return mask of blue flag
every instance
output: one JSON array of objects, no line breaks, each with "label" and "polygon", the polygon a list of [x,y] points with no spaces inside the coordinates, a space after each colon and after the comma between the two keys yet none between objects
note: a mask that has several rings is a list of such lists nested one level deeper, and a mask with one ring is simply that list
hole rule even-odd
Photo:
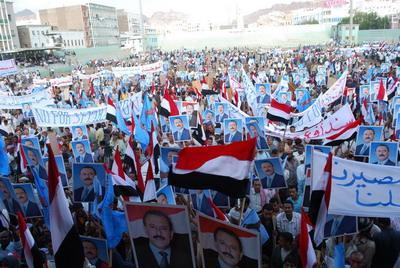
[{"label": "blue flag", "polygon": [[344,244],[342,243],[340,243],[336,245],[334,249],[334,268],[340,268],[345,267],[345,253]]},{"label": "blue flag", "polygon": [[153,124],[156,130],[158,125],[157,120],[153,106],[151,101],[148,95],[146,93],[144,97],[143,107],[141,113],[140,119],[143,126],[144,125],[145,126],[147,131],[150,131],[151,129],[151,124]]},{"label": "blue flag", "polygon": [[128,231],[128,228],[124,212],[116,211],[112,210],[113,203],[114,199],[114,193],[112,180],[109,174],[107,182],[107,187],[105,195],[103,201],[99,204],[98,208],[100,213],[100,218],[102,222],[107,239],[108,247],[111,248],[115,248],[119,243],[122,237],[123,233]]},{"label": "blue flag", "polygon": [[7,176],[10,174],[10,167],[6,150],[4,138],[3,136],[0,136],[0,175]]},{"label": "blue flag", "polygon": [[251,210],[246,216],[245,214],[241,224],[242,227],[246,227],[246,225],[250,225],[259,224],[259,227],[257,231],[260,233],[261,242],[261,246],[262,245],[269,240],[269,236],[263,224],[261,224],[260,219],[255,210],[251,209]]},{"label": "blue flag", "polygon": [[125,121],[122,115],[121,111],[119,107],[117,107],[116,112],[117,127],[125,134],[129,136],[132,134],[127,126]]},{"label": "blue flag", "polygon": [[38,176],[40,175],[33,171],[33,169],[32,168],[33,178],[34,176],[34,181],[37,191],[39,198],[43,208],[43,213],[45,225],[50,229],[49,207],[49,193],[48,188],[46,183],[43,179]]},{"label": "blue flag", "polygon": [[150,141],[150,138],[148,132],[141,127],[141,124],[138,119],[135,115],[133,115],[135,127],[134,131],[134,137],[136,141],[140,143],[142,149],[145,150],[147,147]]}]

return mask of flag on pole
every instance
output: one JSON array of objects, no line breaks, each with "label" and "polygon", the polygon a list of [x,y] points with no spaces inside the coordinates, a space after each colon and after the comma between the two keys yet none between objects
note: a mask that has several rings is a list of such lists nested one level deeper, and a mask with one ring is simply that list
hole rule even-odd
[{"label": "flag on pole", "polygon": [[146,180],[145,189],[143,197],[143,202],[149,202],[147,201],[157,200],[156,187],[153,173],[152,168],[151,160],[149,158],[148,163],[148,167],[147,171]]},{"label": "flag on pole", "polygon": [[164,96],[163,96],[161,101],[161,105],[160,112],[159,110],[160,115],[167,117],[172,116],[179,115],[179,111],[177,106],[173,99],[171,97],[169,93],[169,90],[165,90],[164,92]]},{"label": "flag on pole", "polygon": [[20,234],[20,238],[22,243],[24,254],[25,259],[28,267],[31,268],[43,267],[45,261],[28,227],[27,226],[23,216],[21,212],[17,212],[19,230]]},{"label": "flag on pole", "polygon": [[168,183],[175,186],[192,189],[212,189],[236,198],[241,198],[245,196],[247,191],[247,186],[249,182],[248,176],[251,164],[255,156],[256,138],[227,145],[200,147],[185,147],[179,152],[177,164],[172,169],[168,177]]},{"label": "flag on pole", "polygon": [[281,122],[287,125],[288,124],[291,117],[292,106],[283,103],[279,103],[279,102],[272,98],[271,101],[271,105],[267,113],[267,118],[272,121]]},{"label": "flag on pole", "polygon": [[117,121],[116,112],[116,108],[113,101],[110,97],[107,97],[107,110],[106,119],[116,124],[118,123]]},{"label": "flag on pole", "polygon": [[49,190],[50,212],[50,230],[55,261],[57,267],[63,267],[67,268],[72,267],[83,267],[85,257],[84,256],[83,247],[78,233],[75,227],[65,194],[62,186],[53,152],[50,144],[47,144],[48,150],[48,180]]},{"label": "flag on pole", "polygon": [[311,239],[309,233],[311,230],[311,224],[309,219],[307,215],[302,208],[301,215],[301,224],[300,229],[299,244],[299,248],[300,258],[302,263],[302,267],[305,268],[312,268],[313,266],[317,261],[316,255],[313,247]]},{"label": "flag on pole", "polygon": [[321,177],[317,177],[316,172],[312,172],[313,176],[313,183],[311,191],[311,198],[309,212],[311,222],[314,224],[315,228],[314,236],[314,240],[317,246],[321,244],[324,238],[324,229],[328,212],[330,197],[331,190],[332,162],[332,152],[327,156],[324,154],[319,152],[313,151],[312,156],[313,161],[312,165],[318,168],[324,166],[324,169]]}]

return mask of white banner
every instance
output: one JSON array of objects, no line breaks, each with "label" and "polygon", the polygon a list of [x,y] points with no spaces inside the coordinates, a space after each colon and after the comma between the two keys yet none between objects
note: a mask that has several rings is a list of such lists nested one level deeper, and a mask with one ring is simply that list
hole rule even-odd
[{"label": "white banner", "polygon": [[45,127],[67,127],[85,125],[101,122],[106,120],[107,106],[83,109],[62,109],[43,107],[39,107],[35,106],[32,109],[35,120],[38,126]]},{"label": "white banner", "polygon": [[72,76],[67,76],[65,77],[55,78],[50,80],[50,81],[52,87],[58,86],[56,87],[66,87],[72,85],[73,81]]},{"label": "white banner", "polygon": [[340,97],[343,96],[344,89],[346,84],[347,74],[346,70],[342,75],[324,94],[320,95],[312,105],[302,113],[292,114],[292,116],[303,116],[297,122],[292,125],[296,127],[296,131],[300,131],[307,127],[311,127],[319,123],[322,119],[322,108],[326,107],[335,101]]},{"label": "white banner", "polygon": [[[285,138],[294,139],[323,139],[338,133],[344,129],[348,124],[355,121],[355,119],[350,107],[348,104],[346,104],[333,114],[329,116],[324,120],[316,125],[306,130],[296,132],[292,133],[287,131],[285,134]],[[274,126],[270,125],[266,127],[266,134],[278,137],[282,137],[284,132],[280,130],[273,129],[269,128]]]},{"label": "white banner", "polygon": [[112,70],[116,77],[121,77],[125,75],[129,76],[133,76],[139,74],[150,74],[158,72],[160,72],[163,70],[162,61],[154,63],[140,66],[128,67],[113,67]]},{"label": "white banner", "polygon": [[400,167],[371,164],[347,160],[336,157],[334,156],[332,168],[332,184],[331,197],[329,207],[329,214],[370,217],[400,217]]},{"label": "white banner", "polygon": [[44,106],[49,105],[54,103],[52,98],[47,89],[44,89],[44,90],[34,93],[26,95],[18,96],[2,96],[1,98],[0,105],[0,109],[22,109],[22,104],[26,103],[30,103],[33,105],[41,104],[39,105]]},{"label": "white banner", "polygon": [[0,61],[0,76],[2,77],[15,74],[18,72],[18,69],[15,63],[15,61],[14,59],[10,59],[8,60],[4,60]]}]

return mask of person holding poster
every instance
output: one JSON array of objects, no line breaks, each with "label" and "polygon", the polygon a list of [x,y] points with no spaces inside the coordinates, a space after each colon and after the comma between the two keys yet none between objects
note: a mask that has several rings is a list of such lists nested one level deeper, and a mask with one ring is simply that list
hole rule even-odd
[{"label": "person holding poster", "polygon": [[168,119],[170,119],[171,127],[173,133],[174,141],[177,142],[183,141],[187,141],[191,140],[191,137],[189,129],[189,125],[188,116],[184,115],[182,116],[172,116]]},{"label": "person holding poster", "polygon": [[277,158],[271,158],[267,159],[261,160],[256,160],[256,170],[261,181],[262,185],[264,189],[271,188],[282,188],[286,187],[286,182],[283,176],[283,172],[281,164],[279,159]]},{"label": "person holding poster", "polygon": [[40,208],[37,202],[34,197],[33,189],[31,184],[16,184],[18,185],[13,185],[15,194],[18,199],[22,209],[22,211],[26,218],[35,217],[41,217],[42,215]]},{"label": "person holding poster", "polygon": [[199,214],[198,218],[199,228],[199,239],[203,254],[203,268],[214,267],[229,267],[248,268],[259,267],[260,263],[259,236],[256,232],[227,223],[221,221],[203,214]]}]

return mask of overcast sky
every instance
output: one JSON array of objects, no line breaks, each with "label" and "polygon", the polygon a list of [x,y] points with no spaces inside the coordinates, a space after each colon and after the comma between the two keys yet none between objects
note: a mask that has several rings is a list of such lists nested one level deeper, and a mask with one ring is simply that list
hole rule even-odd
[{"label": "overcast sky", "polygon": [[[142,0],[143,13],[147,16],[151,16],[155,11],[167,11],[171,10],[183,12],[194,18],[198,19],[220,21],[225,21],[231,19],[235,16],[236,4],[237,2],[244,15],[256,10],[269,7],[276,3],[289,3],[294,0],[202,0],[198,1],[192,0]],[[14,9],[17,11],[27,8],[37,12],[40,9],[79,4],[83,4],[88,2],[88,0],[14,0]],[[108,5],[118,8],[122,8],[128,11],[137,12],[138,8],[138,0],[98,0],[90,2]]]}]

